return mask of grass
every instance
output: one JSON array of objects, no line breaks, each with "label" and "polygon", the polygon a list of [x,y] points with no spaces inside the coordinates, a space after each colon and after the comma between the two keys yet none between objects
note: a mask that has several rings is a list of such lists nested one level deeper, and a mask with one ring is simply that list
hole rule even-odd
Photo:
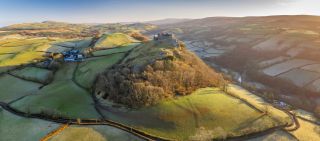
[{"label": "grass", "polygon": [[292,122],[290,118],[287,114],[280,110],[273,107],[268,103],[266,102],[261,98],[253,94],[239,86],[231,84],[230,84],[227,89],[228,93],[237,97],[241,99],[244,99],[258,109],[262,111],[266,111],[267,110],[269,114],[275,118],[279,121],[283,123],[290,123]]},{"label": "grass", "polygon": [[25,46],[10,47],[0,47],[0,54],[13,53],[17,53],[27,49],[32,46],[30,45],[23,45]]},{"label": "grass", "polygon": [[[155,60],[158,58],[163,58],[163,57],[172,53],[172,48],[174,48],[172,44],[165,42],[164,42],[160,44],[156,42],[152,41],[151,41],[144,44],[133,49],[131,53],[122,61],[125,62],[129,60],[130,60],[131,64],[136,65],[146,64],[150,63],[150,60]],[[161,54],[163,51],[166,55],[161,55]]]},{"label": "grass", "polygon": [[130,50],[139,45],[139,43],[131,43],[131,44],[124,46],[122,46],[115,48],[103,50],[100,50],[93,52],[93,56],[100,56],[113,54],[115,53],[126,52]]},{"label": "grass", "polygon": [[75,69],[76,64],[72,63],[68,63],[63,65],[56,73],[54,77],[54,81],[40,90],[34,95],[26,97],[13,103],[12,102],[12,107],[25,112],[34,113],[45,113],[49,115],[56,116],[60,116],[74,118],[96,118],[100,117],[96,111],[94,107],[94,103],[89,93],[85,90],[79,87],[75,84],[71,80],[73,72]]},{"label": "grass", "polygon": [[43,55],[45,54],[41,52],[36,52],[28,51],[26,52],[22,52],[18,54],[17,54],[14,56],[12,58],[0,61],[0,67],[9,66],[15,66],[23,64],[26,64],[34,62],[34,60],[39,60],[44,59]]},{"label": "grass", "polygon": [[30,96],[25,98],[13,104],[13,107],[26,112],[35,113],[47,112],[47,114],[52,115],[61,115],[66,117],[79,118],[94,118],[99,117],[95,110],[93,106],[93,102],[89,94],[85,91],[79,88],[71,82],[65,81],[67,82],[54,83],[44,88],[38,93],[40,95]]},{"label": "grass", "polygon": [[202,129],[210,133],[209,138],[220,138],[224,136],[237,136],[254,132],[262,131],[276,125],[281,124],[268,117],[248,106],[239,100],[229,96],[217,89],[213,88],[206,88],[198,90],[191,95],[178,98],[173,100],[161,102],[161,103],[151,107],[147,107],[135,110],[125,111],[127,110],[112,109],[104,110],[103,112],[107,118],[136,128],[155,135],[178,140],[187,140],[191,138],[195,139],[199,136],[197,130]]},{"label": "grass", "polygon": [[36,119],[19,117],[12,114],[0,108],[0,140],[7,141],[15,141],[17,140],[22,141],[26,141],[39,140],[47,134],[58,127],[59,125],[55,123],[45,121]]},{"label": "grass", "polygon": [[3,102],[9,102],[19,98],[26,95],[35,93],[42,84],[36,83],[30,81],[26,81],[12,76],[10,75],[4,75],[0,76],[0,101]]},{"label": "grass", "polygon": [[27,67],[19,70],[15,70],[10,73],[14,75],[24,79],[34,81],[41,83],[47,83],[52,79],[53,73],[52,71],[45,69],[38,68],[34,67]]},{"label": "grass", "polygon": [[303,119],[298,118],[298,120],[300,124],[300,128],[298,130],[291,132],[291,133],[301,141],[319,141],[320,139],[320,126],[318,125],[316,125],[307,121],[301,120]]},{"label": "grass", "polygon": [[81,85],[87,88],[91,88],[92,85],[98,74],[104,72],[105,70],[113,65],[119,61],[124,57],[124,53],[120,53],[118,54],[111,55],[109,56],[101,57],[83,62],[79,64],[79,68],[77,70],[75,74],[75,80]]},{"label": "grass", "polygon": [[[31,63],[35,60],[39,60],[44,59],[44,52],[62,52],[68,50],[70,50],[70,48],[61,47],[53,44],[64,43],[70,43],[75,40],[57,38],[51,39],[47,38],[43,38],[21,39],[13,39],[9,38],[0,41],[0,54],[3,53],[16,53],[9,57],[5,57],[2,59],[0,59],[0,66],[15,66],[23,64]],[[85,41],[78,41],[80,46],[87,44],[88,44],[86,39]],[[71,44],[75,44],[77,43],[73,43]]]},{"label": "grass", "polygon": [[80,141],[89,141],[87,140],[96,141],[108,141],[106,140],[115,141],[140,141],[141,139],[134,136],[133,135],[119,129],[112,127],[104,125],[96,126],[84,126],[86,127],[80,126],[73,126],[69,127],[62,132],[52,138],[50,141],[69,141],[73,140]]},{"label": "grass", "polygon": [[1,54],[0,57],[0,61],[3,60],[5,60],[10,58],[15,55],[13,54]]},{"label": "grass", "polygon": [[284,131],[280,130],[278,131],[276,131],[272,133],[262,136],[252,139],[246,140],[249,141],[296,141],[298,140],[291,136],[289,133],[288,133]]},{"label": "grass", "polygon": [[114,47],[121,46],[136,42],[140,42],[127,35],[122,33],[114,33],[112,34],[106,34],[101,37],[97,42],[95,45],[95,48],[110,48]]},{"label": "grass", "polygon": [[63,47],[56,45],[52,45],[45,50],[47,52],[60,53],[65,51],[72,50],[69,48]]},{"label": "grass", "polygon": [[99,116],[94,107],[94,103],[89,93],[86,91],[80,88],[71,81],[59,81],[46,86],[37,93],[37,95],[32,95],[13,103],[11,106],[16,109],[26,112],[31,113],[43,113],[54,116],[58,116],[74,118],[98,118]]}]

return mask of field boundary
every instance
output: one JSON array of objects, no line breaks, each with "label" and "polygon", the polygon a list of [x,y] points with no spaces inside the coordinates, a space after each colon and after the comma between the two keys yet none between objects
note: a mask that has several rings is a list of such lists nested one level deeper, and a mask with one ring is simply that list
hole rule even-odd
[{"label": "field boundary", "polygon": [[62,124],[75,125],[108,125],[122,130],[137,136],[138,137],[140,137],[142,139],[150,141],[150,140],[163,141],[172,141],[172,139],[168,139],[163,137],[161,137],[144,132],[129,126],[110,120],[106,119],[71,119],[67,118],[59,117],[53,119],[52,117],[39,114],[28,114],[14,109],[7,104],[3,102],[0,102],[0,107],[9,112],[18,116],[28,118],[40,119],[53,122]]},{"label": "field boundary", "polygon": [[39,140],[42,141],[47,141],[51,138],[64,130],[68,127],[69,127],[69,124],[63,124],[61,125],[56,129],[47,134],[46,136]]}]

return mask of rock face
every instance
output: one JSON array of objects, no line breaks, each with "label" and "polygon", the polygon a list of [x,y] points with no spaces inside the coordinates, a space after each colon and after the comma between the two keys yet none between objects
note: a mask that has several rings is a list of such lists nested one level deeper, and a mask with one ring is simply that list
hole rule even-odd
[{"label": "rock face", "polygon": [[107,99],[133,107],[147,106],[150,105],[155,104],[161,100],[172,97],[176,95],[187,95],[199,88],[213,86],[217,86],[225,83],[221,75],[215,72],[210,68],[196,56],[185,49],[183,44],[180,42],[177,44],[171,40],[177,40],[175,39],[170,39],[158,41],[154,40],[137,47],[128,54],[122,61],[122,62],[98,77],[95,87],[95,95],[100,98]]}]

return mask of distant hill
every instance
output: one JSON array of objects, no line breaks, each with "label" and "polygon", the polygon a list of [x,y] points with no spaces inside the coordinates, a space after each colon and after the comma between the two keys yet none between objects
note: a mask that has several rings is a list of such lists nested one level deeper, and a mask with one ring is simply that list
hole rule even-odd
[{"label": "distant hill", "polygon": [[97,35],[95,34],[111,33],[122,32],[122,33],[145,32],[154,29],[156,26],[146,23],[141,23],[123,24],[117,23],[95,24],[78,24],[61,22],[51,21],[46,21],[42,22],[30,23],[15,24],[7,26],[0,28],[0,31],[10,31],[9,35],[10,34],[17,34],[30,36],[43,37],[59,37],[68,38],[87,37],[91,37]]},{"label": "distant hill", "polygon": [[192,19],[179,19],[173,18],[169,18],[167,19],[157,20],[151,21],[147,21],[143,23],[148,23],[156,25],[159,25],[172,24],[183,22],[185,22],[190,20]]}]

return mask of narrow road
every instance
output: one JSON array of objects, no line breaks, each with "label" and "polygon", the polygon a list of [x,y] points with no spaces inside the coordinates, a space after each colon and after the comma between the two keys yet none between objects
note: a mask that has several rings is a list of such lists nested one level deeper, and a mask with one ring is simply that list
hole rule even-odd
[{"label": "narrow road", "polygon": [[0,107],[1,107],[5,110],[15,115],[26,118],[32,118],[44,120],[48,121],[62,124],[75,125],[108,125],[114,127],[132,134],[142,139],[149,141],[170,141],[172,140],[160,137],[159,137],[152,135],[136,129],[110,120],[104,119],[82,119],[80,123],[77,119],[64,118],[62,117],[54,118],[50,117],[39,114],[28,114],[14,109],[7,104],[3,102],[0,102]]}]

